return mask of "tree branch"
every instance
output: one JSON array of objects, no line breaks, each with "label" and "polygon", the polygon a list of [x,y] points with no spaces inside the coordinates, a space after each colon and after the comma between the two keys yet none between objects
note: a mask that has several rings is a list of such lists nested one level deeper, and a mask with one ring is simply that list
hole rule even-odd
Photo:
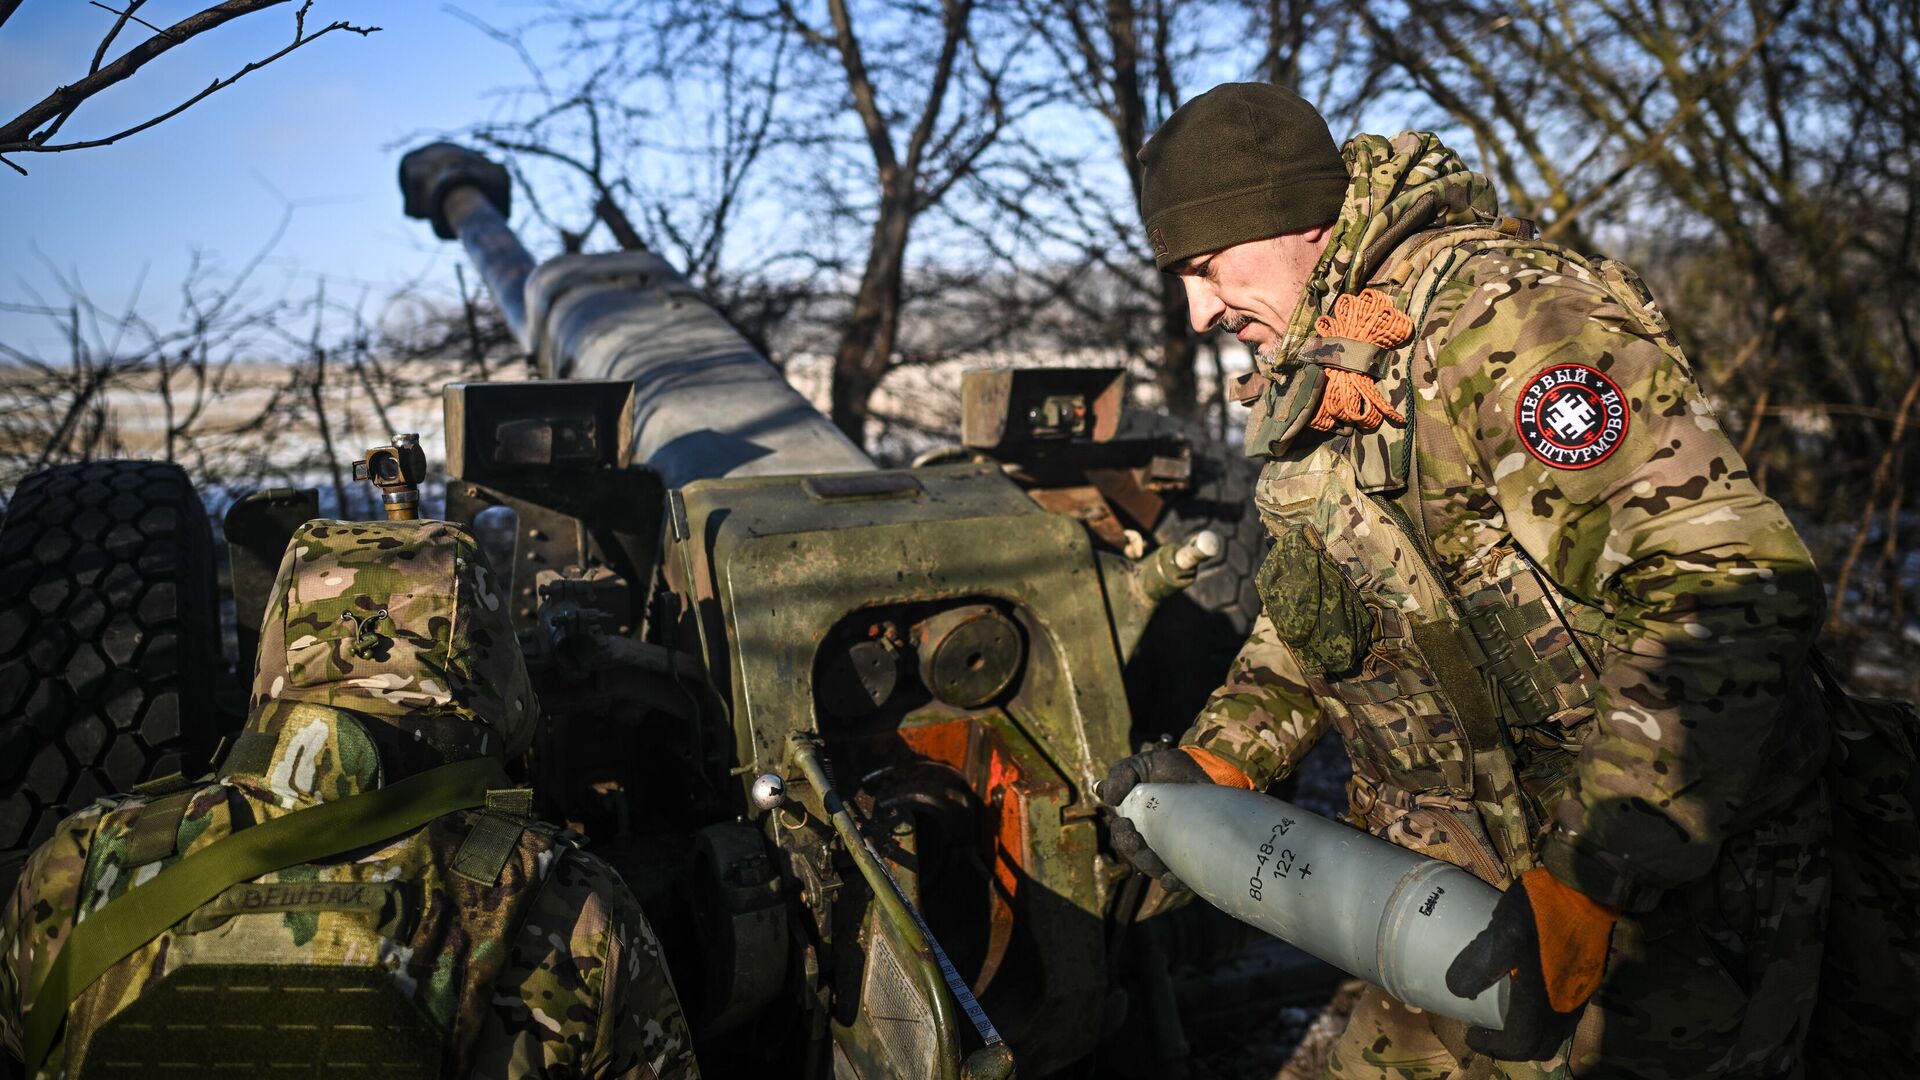
[{"label": "tree branch", "polygon": [[[829,9],[835,29],[835,41],[845,74],[855,110],[862,124],[876,163],[885,177],[897,170],[898,162],[889,132],[867,69],[858,39],[853,33],[852,20],[845,0],[829,0]],[[790,10],[790,6],[783,2],[782,8]]]},{"label": "tree branch", "polygon": [[960,43],[966,36],[973,0],[943,0],[943,39],[921,115],[909,139],[906,163],[907,170],[916,174],[919,170],[924,150],[936,127],[945,97],[952,80],[953,69]]},{"label": "tree branch", "polygon": [[[257,70],[336,30],[366,36],[381,29],[337,21],[309,35],[304,20],[314,0],[306,0],[296,12],[294,39],[287,46],[262,59],[250,62],[232,75],[213,81],[209,86],[173,108],[139,124],[102,138],[50,145],[46,141],[88,99],[135,74],[141,67],[180,43],[241,17],[288,0],[230,0],[186,18],[148,39],[116,61],[55,92],[0,127],[0,154],[55,153],[108,145],[158,125]],[[0,161],[25,176],[27,170],[1,156]],[[46,129],[34,131],[41,123],[50,123]]]}]

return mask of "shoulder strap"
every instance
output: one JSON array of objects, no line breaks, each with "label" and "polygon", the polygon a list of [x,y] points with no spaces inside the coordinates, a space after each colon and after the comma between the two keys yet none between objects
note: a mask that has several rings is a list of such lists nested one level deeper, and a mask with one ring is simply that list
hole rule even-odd
[{"label": "shoulder strap", "polygon": [[1515,876],[1534,866],[1530,822],[1516,777],[1514,750],[1487,682],[1487,658],[1462,614],[1451,584],[1432,559],[1417,500],[1409,496],[1418,480],[1411,475],[1400,499],[1372,496],[1389,524],[1416,553],[1417,562],[1435,579],[1435,589],[1451,615],[1409,622],[1409,630],[1432,675],[1452,707],[1466,737],[1474,803],[1499,854]]},{"label": "shoulder strap", "polygon": [[[1515,243],[1525,230],[1509,231],[1504,222],[1499,226],[1481,223],[1431,229],[1403,239],[1368,287],[1384,289],[1416,329],[1423,328],[1437,295],[1461,259],[1498,245]],[[1413,369],[1421,338],[1418,334],[1385,354],[1385,363],[1374,370],[1380,386],[1405,417],[1405,424],[1383,424],[1371,431],[1354,432],[1349,441],[1349,453],[1360,489],[1371,494],[1391,491],[1409,483],[1413,471],[1418,420],[1413,389]]]},{"label": "shoulder strap", "polygon": [[23,1044],[27,1075],[36,1075],[55,1042],[72,1003],[103,973],[231,886],[285,868],[332,856],[409,832],[448,814],[486,804],[488,789],[506,787],[507,776],[498,760],[482,757],[447,765],[372,791],[307,808],[233,833],[167,867],[146,883],[113,900],[74,927],[39,986],[31,993]]}]

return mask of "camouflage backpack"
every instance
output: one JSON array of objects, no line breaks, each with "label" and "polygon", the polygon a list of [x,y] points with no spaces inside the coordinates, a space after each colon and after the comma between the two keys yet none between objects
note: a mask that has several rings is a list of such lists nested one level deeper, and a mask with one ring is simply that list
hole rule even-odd
[{"label": "camouflage backpack", "polygon": [[[83,968],[72,980],[45,979],[33,1009],[60,1009],[60,982],[73,987],[62,1038],[45,1048],[45,1071],[81,1078],[177,1071],[301,1071],[321,1065],[365,1075],[421,1078],[462,1075],[525,914],[565,849],[554,828],[532,821],[530,791],[483,789],[504,778],[491,760],[447,767],[473,773],[467,811],[441,814],[397,843],[376,842],[258,874],[219,876],[227,854],[278,827],[282,852],[333,852],[356,840],[341,835],[339,811],[398,795],[414,807],[385,805],[366,824],[377,837],[434,812],[406,792],[408,781],[281,814],[235,831],[236,806],[251,806],[228,783],[155,786],[99,816],[86,848],[79,917],[66,950]],[[286,707],[277,761],[291,741],[312,753],[315,730],[326,729],[329,756],[370,758],[374,750],[355,720],[323,705],[296,703]],[[121,928],[144,919],[166,927],[141,945]],[[182,885],[213,896],[181,914]],[[98,956],[103,970],[89,980],[87,957]],[[28,1054],[36,1053],[31,1011]],[[435,783],[426,773],[411,786]]]},{"label": "camouflage backpack", "polygon": [[37,1072],[84,1077],[178,1072],[343,1070],[366,1076],[464,1076],[525,914],[568,849],[556,828],[533,820],[531,791],[510,788],[502,761],[526,750],[539,711],[496,581],[470,535],[437,521],[351,522],[317,520],[301,525],[287,546],[265,621],[248,721],[221,767],[220,780],[159,782],[96,811],[70,845],[74,908],[37,915],[47,939],[64,943],[35,972],[26,1019],[26,1057]]}]

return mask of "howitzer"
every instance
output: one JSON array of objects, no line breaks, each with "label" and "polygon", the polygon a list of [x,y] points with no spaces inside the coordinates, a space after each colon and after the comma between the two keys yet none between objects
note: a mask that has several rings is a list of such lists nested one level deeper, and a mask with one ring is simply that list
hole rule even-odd
[{"label": "howitzer", "polygon": [[[530,765],[545,817],[570,823],[624,873],[660,934],[708,1075],[915,1076],[1022,1074],[1176,1075],[1191,1032],[1237,1020],[1233,1008],[1324,996],[1327,971],[1272,952],[1217,965],[1243,941],[1201,906],[1142,921],[1144,883],[1105,849],[1093,780],[1146,737],[1185,724],[1225,667],[1258,608],[1249,583],[1261,536],[1244,461],[1210,458],[1179,431],[1132,434],[1119,370],[980,371],[965,375],[961,440],[904,469],[881,468],[815,409],[674,269],[650,251],[565,256],[537,265],[508,227],[505,170],[444,143],[409,155],[401,168],[407,210],[464,245],[541,377],[445,388],[445,517],[469,524],[509,582],[512,613],[545,713]],[[239,659],[231,675],[222,656],[216,543],[200,500],[177,465],[112,460],[44,470],[18,485],[0,534],[9,565],[0,594],[0,888],[64,814],[103,794],[201,761],[238,710],[219,688],[249,682],[266,596],[292,529],[320,512],[314,490],[268,489],[239,498],[224,519]],[[431,447],[397,436],[355,466],[393,518],[432,513]]]},{"label": "howitzer", "polygon": [[[409,211],[463,244],[542,376],[541,381],[447,387],[447,517],[464,521],[512,511],[511,587],[550,723],[538,747],[538,790],[625,872],[657,919],[710,1072],[764,1056],[816,1076],[1002,1075],[1016,1054],[1022,1075],[1045,1076],[1087,1059],[1129,1016],[1113,946],[1133,910],[1122,901],[1127,871],[1104,852],[1093,780],[1131,749],[1125,668],[1158,603],[1188,584],[1222,544],[1208,532],[1139,552],[1189,477],[1192,450],[1183,438],[1117,438],[1123,383],[1116,370],[968,372],[962,445],[915,469],[882,469],[820,414],[667,262],[649,251],[561,256],[536,267],[505,223],[509,194],[503,171],[473,153],[442,143],[411,153],[400,169]],[[1175,1009],[1174,993],[1135,994],[1134,1016]]]}]

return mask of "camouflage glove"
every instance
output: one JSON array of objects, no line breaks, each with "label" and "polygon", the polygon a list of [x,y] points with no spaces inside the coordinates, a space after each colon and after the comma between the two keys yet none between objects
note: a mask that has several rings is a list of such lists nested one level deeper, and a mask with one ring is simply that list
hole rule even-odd
[{"label": "camouflage glove", "polygon": [[1503,1030],[1469,1027],[1466,1042],[1475,1051],[1503,1061],[1537,1061],[1552,1058],[1574,1030],[1582,1009],[1600,983],[1617,910],[1593,901],[1540,867],[1525,872],[1497,903],[1489,926],[1475,937],[1452,962],[1445,977],[1450,992],[1470,998],[1511,973],[1513,980],[1507,1021]]},{"label": "camouflage glove", "polygon": [[[1155,747],[1122,760],[1113,766],[1095,791],[1102,800],[1116,809],[1137,783],[1213,783],[1246,789],[1252,789],[1252,782],[1240,769],[1210,751],[1197,747]],[[1132,823],[1117,814],[1111,818],[1110,835],[1113,849],[1138,871],[1170,892],[1184,888],[1181,882],[1151,850]]]}]

